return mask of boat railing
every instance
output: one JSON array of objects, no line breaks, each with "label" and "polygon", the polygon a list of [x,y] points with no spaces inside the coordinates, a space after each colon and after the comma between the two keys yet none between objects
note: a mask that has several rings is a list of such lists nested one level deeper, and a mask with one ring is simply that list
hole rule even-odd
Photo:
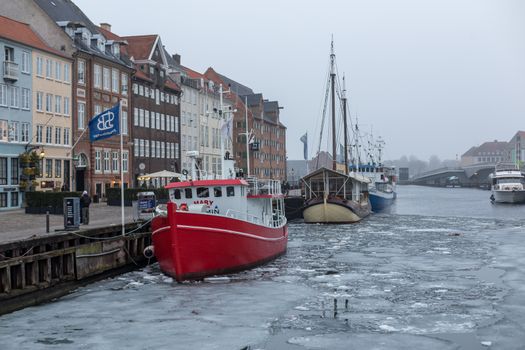
[{"label": "boat railing", "polygon": [[256,224],[261,224],[262,222],[261,218],[258,217],[254,215],[248,213],[235,210],[231,209],[227,209],[226,216],[232,218],[239,219],[237,220],[242,220]]},{"label": "boat railing", "polygon": [[246,180],[249,186],[248,189],[248,194],[253,196],[260,195],[278,195],[282,194],[281,189],[281,184],[279,180],[260,180],[254,177],[248,177]]}]

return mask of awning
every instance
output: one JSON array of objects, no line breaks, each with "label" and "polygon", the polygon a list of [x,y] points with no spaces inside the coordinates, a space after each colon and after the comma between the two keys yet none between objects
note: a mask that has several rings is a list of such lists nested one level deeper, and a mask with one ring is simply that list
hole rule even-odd
[{"label": "awning", "polygon": [[175,178],[179,178],[179,179],[183,177],[183,175],[179,173],[172,172],[165,170],[163,170],[158,172],[142,175],[138,177],[138,180],[148,180],[152,178],[169,178],[167,179]]}]

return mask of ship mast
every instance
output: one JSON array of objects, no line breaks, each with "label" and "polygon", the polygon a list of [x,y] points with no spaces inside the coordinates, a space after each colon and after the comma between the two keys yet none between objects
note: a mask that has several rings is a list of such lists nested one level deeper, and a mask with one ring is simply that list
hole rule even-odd
[{"label": "ship mast", "polygon": [[342,93],[343,109],[344,132],[344,153],[345,169],[345,173],[347,176],[349,171],[348,156],[348,141],[347,120],[347,103],[346,92],[345,81],[345,77],[343,74],[343,89]]},{"label": "ship mast", "polygon": [[336,133],[335,102],[335,58],[333,38],[332,36],[331,47],[330,62],[331,66],[330,70],[331,84],[331,95],[332,117],[332,147],[333,167],[334,172],[337,168],[336,151]]}]

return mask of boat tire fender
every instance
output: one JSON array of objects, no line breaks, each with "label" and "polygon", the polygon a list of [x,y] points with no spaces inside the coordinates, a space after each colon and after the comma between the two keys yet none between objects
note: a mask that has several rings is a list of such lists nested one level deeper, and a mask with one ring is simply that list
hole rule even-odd
[{"label": "boat tire fender", "polygon": [[144,249],[143,254],[145,258],[149,259],[153,258],[155,254],[154,253],[154,246],[150,245],[151,246],[148,246]]}]

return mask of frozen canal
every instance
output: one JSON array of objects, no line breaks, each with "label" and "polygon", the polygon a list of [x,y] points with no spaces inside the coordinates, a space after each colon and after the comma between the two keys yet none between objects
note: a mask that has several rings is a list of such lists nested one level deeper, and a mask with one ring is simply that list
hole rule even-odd
[{"label": "frozen canal", "polygon": [[211,282],[176,284],[155,266],[90,285],[54,302],[0,317],[0,349],[251,349],[525,349],[525,206],[495,206],[490,204],[488,191],[465,189],[439,189],[409,186],[399,188],[398,202],[389,214],[374,215],[360,224],[335,226],[291,224],[289,248],[286,256],[260,268]]}]

